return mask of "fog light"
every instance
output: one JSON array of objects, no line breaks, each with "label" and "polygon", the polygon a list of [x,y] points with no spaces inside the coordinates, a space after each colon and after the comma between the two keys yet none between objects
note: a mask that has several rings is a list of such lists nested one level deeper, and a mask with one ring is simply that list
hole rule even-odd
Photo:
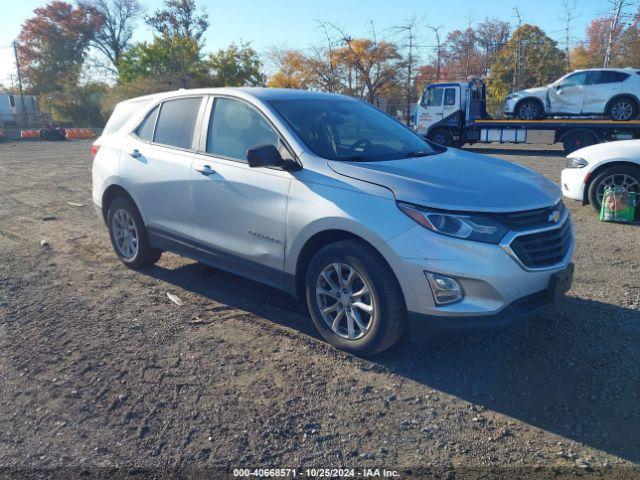
[{"label": "fog light", "polygon": [[460,301],[464,296],[463,290],[460,284],[455,279],[438,274],[428,272],[424,272],[427,279],[435,301],[436,305],[446,305]]}]

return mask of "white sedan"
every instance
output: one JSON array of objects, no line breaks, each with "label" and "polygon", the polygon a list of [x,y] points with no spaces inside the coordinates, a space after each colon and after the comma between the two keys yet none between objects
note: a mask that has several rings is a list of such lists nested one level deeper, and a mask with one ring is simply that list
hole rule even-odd
[{"label": "white sedan", "polygon": [[567,156],[567,167],[562,172],[561,176],[562,192],[565,197],[591,204],[599,212],[605,186],[611,185],[622,186],[630,191],[634,191],[640,195],[640,139],[610,142],[594,145],[580,149]]}]

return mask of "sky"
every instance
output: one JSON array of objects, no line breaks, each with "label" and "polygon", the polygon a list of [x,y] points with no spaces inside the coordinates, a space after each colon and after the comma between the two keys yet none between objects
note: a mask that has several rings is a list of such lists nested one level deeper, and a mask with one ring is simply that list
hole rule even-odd
[{"label": "sky", "polygon": [[[564,19],[560,0],[459,0],[447,2],[440,0],[296,0],[198,0],[197,4],[209,14],[210,27],[205,35],[205,51],[216,50],[237,41],[251,42],[258,53],[265,56],[272,47],[304,48],[323,41],[323,34],[316,21],[323,20],[338,25],[353,36],[367,35],[371,20],[381,35],[399,41],[403,38],[391,28],[405,24],[413,15],[425,25],[442,26],[442,32],[465,28],[470,16],[474,24],[488,17],[496,17],[515,24],[513,8],[517,6],[524,22],[539,26],[550,36],[559,41],[564,38]],[[47,0],[0,0],[0,83],[10,85],[10,75],[15,73],[15,63],[10,45],[17,36],[24,21],[33,15],[33,9],[45,4]],[[574,0],[576,5],[572,27],[573,41],[582,39],[586,25],[594,18],[603,13],[606,3],[602,0]],[[418,28],[419,53],[426,59],[433,50],[434,37],[427,28]],[[149,27],[140,22],[134,38],[139,41],[151,38]],[[162,6],[162,0],[142,0],[149,14]]]}]

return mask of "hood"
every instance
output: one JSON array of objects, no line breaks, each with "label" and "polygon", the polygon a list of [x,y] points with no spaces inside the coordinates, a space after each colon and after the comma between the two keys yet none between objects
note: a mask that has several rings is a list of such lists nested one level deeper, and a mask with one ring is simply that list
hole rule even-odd
[{"label": "hood", "polygon": [[351,162],[329,161],[329,167],[340,175],[365,181],[386,187],[393,191],[397,200],[428,207],[447,210],[476,212],[513,212],[553,206],[561,200],[561,192],[557,186],[538,173],[507,161],[483,155],[452,149],[448,149],[445,153],[430,156],[378,162]]},{"label": "hood", "polygon": [[536,88],[531,88],[515,92],[513,93],[522,96],[532,96],[541,98],[545,98],[548,90],[548,87],[534,87]]},{"label": "hood", "polygon": [[577,150],[568,155],[568,157],[582,157],[588,160],[599,160],[634,159],[637,163],[640,159],[640,139],[633,140],[624,140],[611,142],[607,142],[593,145]]}]

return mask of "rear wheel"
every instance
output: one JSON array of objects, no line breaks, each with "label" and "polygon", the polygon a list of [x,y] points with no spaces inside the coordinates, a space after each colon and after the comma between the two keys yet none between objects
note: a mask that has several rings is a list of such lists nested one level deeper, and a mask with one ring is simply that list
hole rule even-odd
[{"label": "rear wheel", "polygon": [[635,192],[640,196],[640,168],[622,165],[612,167],[602,171],[590,182],[588,193],[588,198],[590,203],[596,211],[600,212],[605,186],[620,186],[626,188],[628,191]]},{"label": "rear wheel", "polygon": [[390,347],[398,341],[405,331],[406,313],[402,292],[393,272],[377,252],[364,243],[353,240],[344,240],[326,246],[316,253],[309,264],[305,280],[305,290],[308,307],[314,324],[326,341],[338,348],[357,354],[372,355]]},{"label": "rear wheel", "polygon": [[435,143],[443,146],[448,147],[453,146],[452,136],[448,130],[442,129],[437,129],[429,134],[429,139]]},{"label": "rear wheel", "polygon": [[591,133],[587,131],[576,131],[574,132],[568,132],[563,139],[563,146],[566,154],[572,153],[577,150],[597,143],[596,137]]},{"label": "rear wheel", "polygon": [[540,103],[537,100],[530,99],[524,100],[519,103],[516,109],[516,115],[519,119],[526,120],[537,120],[543,118],[543,109]]},{"label": "rear wheel", "polygon": [[112,201],[109,207],[107,215],[107,222],[109,233],[113,248],[119,259],[129,268],[138,269],[151,265],[158,261],[162,252],[152,247],[149,243],[145,226],[135,204],[129,198],[119,197]]},{"label": "rear wheel", "polygon": [[637,102],[633,98],[627,97],[621,97],[612,101],[612,102],[609,106],[607,114],[613,121],[628,121],[634,119],[638,113],[638,109]]}]

